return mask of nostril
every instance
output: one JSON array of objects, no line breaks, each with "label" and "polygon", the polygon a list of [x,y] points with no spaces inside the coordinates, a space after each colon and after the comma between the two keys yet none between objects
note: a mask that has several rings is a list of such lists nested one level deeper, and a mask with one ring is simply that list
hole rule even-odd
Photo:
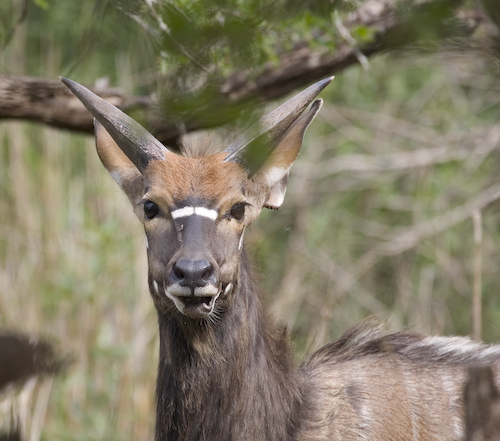
[{"label": "nostril", "polygon": [[208,282],[209,284],[214,275],[214,270],[212,265],[208,261],[203,259],[198,260],[180,259],[174,266],[172,270],[173,278],[178,283],[183,286],[189,286],[193,288],[205,286]]},{"label": "nostril", "polygon": [[213,269],[211,265],[210,267],[205,270],[201,276],[204,281],[207,282],[211,279],[213,274]]},{"label": "nostril", "polygon": [[178,268],[177,264],[176,264],[173,269],[174,276],[178,279],[182,280],[184,278],[184,274],[181,269]]}]

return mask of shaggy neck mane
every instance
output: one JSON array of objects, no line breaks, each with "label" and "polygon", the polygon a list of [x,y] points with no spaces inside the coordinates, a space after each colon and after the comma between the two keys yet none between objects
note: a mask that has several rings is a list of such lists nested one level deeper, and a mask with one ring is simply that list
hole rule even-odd
[{"label": "shaggy neck mane", "polygon": [[160,340],[160,359],[157,389],[157,440],[202,440],[206,439],[233,440],[277,440],[292,439],[296,431],[303,388],[300,378],[291,361],[289,346],[284,333],[268,324],[252,282],[247,260],[243,253],[232,305],[225,311],[221,311],[216,321],[208,323],[178,320],[171,316],[159,314]]}]

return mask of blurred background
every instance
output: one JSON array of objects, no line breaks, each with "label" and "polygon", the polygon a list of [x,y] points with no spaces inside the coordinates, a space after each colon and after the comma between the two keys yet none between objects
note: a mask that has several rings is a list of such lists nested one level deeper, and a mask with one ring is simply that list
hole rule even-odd
[{"label": "blurred background", "polygon": [[[223,134],[229,136],[314,81],[335,73],[335,80],[321,95],[326,103],[308,132],[300,155],[292,170],[285,204],[278,212],[264,211],[247,237],[270,314],[289,327],[298,361],[365,317],[376,313],[393,328],[432,334],[473,335],[473,298],[482,292],[482,340],[500,342],[500,98],[498,12],[495,2],[412,1],[215,1],[210,3],[198,1],[3,0],[0,7],[0,73],[14,79],[29,76],[55,82],[60,74],[93,88],[153,99],[130,113],[156,134],[165,126],[176,128],[161,139],[176,145],[178,133],[223,125]],[[154,393],[157,363],[157,318],[148,291],[144,236],[127,200],[99,162],[88,128],[58,129],[37,121],[22,121],[4,112],[0,124],[0,327],[47,338],[74,361],[65,373],[39,392],[35,403],[38,425],[31,439],[106,440],[153,439]],[[2,83],[0,75],[0,108],[9,104]],[[295,66],[290,60],[299,53],[306,57]]]}]

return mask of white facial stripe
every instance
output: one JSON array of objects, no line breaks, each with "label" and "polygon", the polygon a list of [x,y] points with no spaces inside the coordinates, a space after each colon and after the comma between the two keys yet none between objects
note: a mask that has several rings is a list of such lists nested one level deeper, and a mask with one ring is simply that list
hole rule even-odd
[{"label": "white facial stripe", "polygon": [[173,219],[176,219],[182,217],[186,217],[194,214],[194,207],[183,207],[185,208],[178,209],[171,212],[171,215]]},{"label": "white facial stripe", "polygon": [[210,313],[212,313],[214,309],[215,305],[216,302],[221,293],[222,292],[218,292],[216,296],[214,298],[211,304]]},{"label": "white facial stripe", "polygon": [[208,218],[215,221],[218,217],[218,213],[216,210],[208,209],[204,207],[185,207],[172,211],[171,215],[173,219],[190,216],[193,215],[197,215]]},{"label": "white facial stripe", "polygon": [[166,296],[173,301],[178,310],[179,310],[182,314],[185,308],[184,305],[180,300],[179,298],[174,295],[173,295],[170,293],[169,292],[165,286],[164,291]]},{"label": "white facial stripe", "polygon": [[209,218],[210,219],[215,221],[216,220],[218,216],[218,212],[216,210],[208,209],[204,207],[195,207],[193,212],[197,215]]},{"label": "white facial stripe", "polygon": [[[168,286],[168,290],[169,294],[176,296],[183,297],[190,297],[192,294],[191,288],[186,286],[182,286],[177,283]],[[194,295],[199,297],[208,296],[214,296],[219,292],[219,288],[211,284],[207,284],[206,286],[202,287],[196,287],[194,290]]]},{"label": "white facial stripe", "polygon": [[194,294],[197,296],[212,296],[217,295],[218,292],[219,294],[219,288],[211,284],[209,284],[203,287],[196,287],[194,290]]},{"label": "white facial stripe", "polygon": [[191,294],[191,288],[186,286],[181,286],[180,284],[176,283],[168,286],[168,290],[169,294],[176,296],[190,296]]},{"label": "white facial stripe", "polygon": [[241,234],[239,242],[238,250],[242,250],[241,249],[243,245],[244,234],[246,229],[246,228],[245,226]]}]

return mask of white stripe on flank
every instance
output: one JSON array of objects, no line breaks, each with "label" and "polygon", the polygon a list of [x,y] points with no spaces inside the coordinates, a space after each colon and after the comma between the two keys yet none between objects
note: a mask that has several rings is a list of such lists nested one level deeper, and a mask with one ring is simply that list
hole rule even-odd
[{"label": "white stripe on flank", "polygon": [[183,208],[172,211],[171,215],[173,219],[190,216],[195,214],[201,216],[208,218],[215,221],[218,216],[217,210],[208,209],[204,207],[183,207]]}]

